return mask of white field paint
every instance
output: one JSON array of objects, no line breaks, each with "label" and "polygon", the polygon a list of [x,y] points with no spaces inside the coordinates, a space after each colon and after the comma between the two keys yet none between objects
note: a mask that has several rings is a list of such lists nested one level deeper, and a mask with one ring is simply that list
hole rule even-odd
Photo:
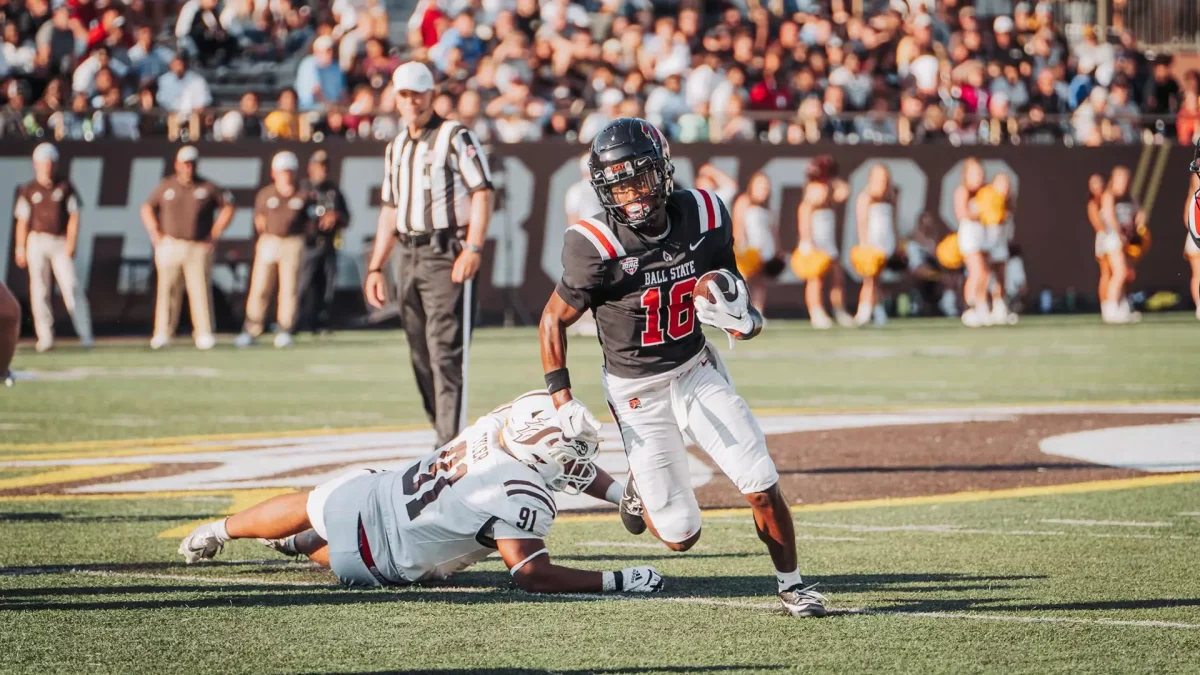
[{"label": "white field paint", "polygon": [[[830,616],[892,616],[905,618],[967,620],[990,622],[1039,624],[1070,624],[1167,629],[1200,630],[1200,624],[1146,620],[1092,619],[1082,618],[1034,616],[1012,616],[968,613],[964,612],[910,612],[895,610],[860,608],[831,608]],[[232,585],[304,586],[321,587],[333,590],[341,588],[338,584],[301,581],[288,582],[276,579],[224,578],[195,575],[182,575],[91,570],[72,570],[72,574],[95,577],[198,582]],[[646,595],[589,594],[578,593],[555,596],[570,599],[613,602],[644,602],[695,605],[780,612],[780,604],[773,602],[748,602],[696,597],[670,597]],[[430,589],[444,592],[467,593],[491,593],[497,589],[478,587],[438,587]],[[355,593],[363,591],[345,591]]]},{"label": "white field paint", "polygon": [[1044,523],[1090,527],[1103,526],[1128,527],[1144,527],[1157,528],[1172,527],[1173,523],[1167,522],[1106,521],[1100,520],[1047,519],[1042,519],[1040,522]]},{"label": "white field paint", "polygon": [[[261,488],[311,488],[353,468],[399,469],[428,453],[434,442],[432,430],[388,430],[325,434],[281,433],[276,437],[239,440],[183,440],[169,453],[158,453],[148,446],[145,453],[118,457],[95,455],[65,459],[0,461],[0,468],[56,467],[122,464],[217,464],[214,468],[181,471],[173,475],[84,486],[68,490],[76,494],[238,490]],[[988,407],[975,409],[918,410],[905,412],[767,415],[759,418],[767,436],[809,431],[1015,420],[1027,414],[1200,414],[1200,403]],[[598,464],[619,479],[626,478],[628,467],[616,426],[605,424]],[[1182,437],[1200,430],[1200,425],[1186,423],[1129,429],[1179,428],[1177,433],[1164,431],[1163,443],[1142,443],[1142,456],[1174,452],[1167,436]],[[693,447],[688,466],[693,488],[712,481],[714,472]],[[588,496],[557,495],[560,509],[596,508],[603,505]],[[1124,433],[1124,429],[1094,431],[1090,446],[1105,446],[1107,432]],[[331,465],[342,466],[301,476],[281,478],[277,475]],[[120,449],[138,450],[143,447],[141,441],[131,441]],[[120,422],[134,424],[142,420],[131,419]]]},{"label": "white field paint", "polygon": [[1186,472],[1200,469],[1200,419],[1182,423],[1112,428],[1072,433],[1043,439],[1038,446],[1043,453],[1101,464],[1150,472]]}]

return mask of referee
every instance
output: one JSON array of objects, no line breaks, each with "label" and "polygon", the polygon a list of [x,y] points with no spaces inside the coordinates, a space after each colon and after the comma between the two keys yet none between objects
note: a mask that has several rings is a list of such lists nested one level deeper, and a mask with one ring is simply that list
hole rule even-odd
[{"label": "referee", "polygon": [[493,187],[486,158],[474,134],[459,123],[442,118],[433,112],[433,73],[421,62],[408,62],[394,71],[393,84],[404,129],[386,148],[381,212],[364,290],[369,304],[381,309],[386,300],[383,267],[397,243],[400,255],[398,289],[402,321],[410,346],[413,369],[427,415],[435,427],[438,447],[450,441],[459,432],[464,396],[464,332],[474,304],[466,293],[479,268],[491,212]]}]

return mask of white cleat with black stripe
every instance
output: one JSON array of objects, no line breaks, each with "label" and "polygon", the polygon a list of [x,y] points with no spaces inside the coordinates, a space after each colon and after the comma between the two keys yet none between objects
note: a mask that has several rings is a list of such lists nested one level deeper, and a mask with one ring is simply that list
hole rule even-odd
[{"label": "white cleat with black stripe", "polygon": [[784,608],[791,616],[800,618],[809,617],[824,617],[827,613],[825,604],[829,599],[814,590],[816,584],[805,587],[798,585],[777,594]]}]

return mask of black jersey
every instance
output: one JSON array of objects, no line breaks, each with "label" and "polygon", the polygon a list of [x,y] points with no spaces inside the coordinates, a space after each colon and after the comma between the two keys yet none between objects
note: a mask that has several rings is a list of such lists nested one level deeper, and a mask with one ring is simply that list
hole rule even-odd
[{"label": "black jersey", "polygon": [[618,377],[637,378],[669,371],[687,362],[704,348],[705,340],[693,309],[693,293],[697,279],[708,271],[723,269],[737,275],[734,258],[731,217],[714,192],[703,190],[676,190],[669,196],[666,210],[669,228],[660,239],[647,239],[630,227],[609,222],[604,214],[584,218],[569,227],[565,234],[562,261],[564,270],[555,292],[578,311],[593,310],[608,372]]}]

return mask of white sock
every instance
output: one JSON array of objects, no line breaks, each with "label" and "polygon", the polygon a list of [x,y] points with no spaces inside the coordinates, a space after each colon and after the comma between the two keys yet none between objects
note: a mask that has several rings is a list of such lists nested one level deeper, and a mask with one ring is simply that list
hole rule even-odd
[{"label": "white sock", "polygon": [[227,518],[216,521],[212,524],[213,530],[219,541],[223,543],[232,540],[226,529],[226,524]]},{"label": "white sock", "polygon": [[624,491],[624,485],[619,482],[614,480],[607,489],[604,500],[615,505],[619,505]]},{"label": "white sock", "polygon": [[778,586],[778,590],[781,592],[802,584],[801,576],[798,569],[788,573],[777,571],[776,575]]}]

